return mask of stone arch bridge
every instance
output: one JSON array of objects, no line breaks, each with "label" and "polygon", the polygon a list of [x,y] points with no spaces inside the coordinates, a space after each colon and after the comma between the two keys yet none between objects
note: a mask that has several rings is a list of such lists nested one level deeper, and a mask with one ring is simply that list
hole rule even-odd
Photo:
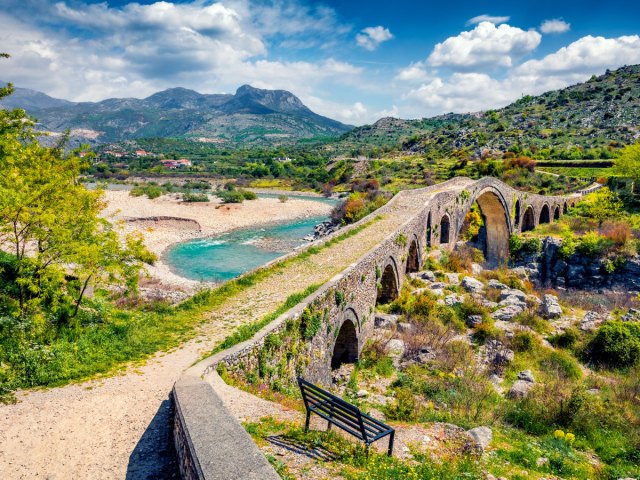
[{"label": "stone arch bridge", "polygon": [[[366,254],[295,307],[277,319],[250,340],[205,360],[188,371],[173,390],[176,403],[175,438],[182,469],[195,460],[184,456],[190,454],[188,445],[181,450],[180,445],[194,441],[193,437],[188,439],[189,415],[209,416],[202,399],[193,404],[191,413],[179,404],[190,401],[188,391],[197,387],[200,393],[213,387],[211,394],[215,397],[215,382],[210,381],[203,387],[204,378],[216,376],[216,368],[223,365],[228,372],[277,371],[278,381],[292,384],[299,373],[314,382],[326,385],[330,383],[332,369],[343,363],[357,360],[364,344],[373,331],[373,316],[376,303],[389,301],[398,295],[406,274],[420,269],[430,249],[436,247],[452,250],[456,244],[468,212],[476,203],[484,221],[484,251],[487,262],[495,265],[506,262],[509,256],[509,237],[512,233],[530,230],[541,224],[555,222],[584,195],[598,188],[595,184],[590,188],[564,196],[545,196],[519,191],[492,177],[476,180],[458,177],[446,182],[425,188],[400,192],[385,206],[349,228],[353,228],[372,220],[377,215],[402,215],[406,220]],[[290,346],[292,325],[300,328],[301,322],[315,322],[320,324],[294,348]],[[277,336],[279,341],[269,341]]]}]

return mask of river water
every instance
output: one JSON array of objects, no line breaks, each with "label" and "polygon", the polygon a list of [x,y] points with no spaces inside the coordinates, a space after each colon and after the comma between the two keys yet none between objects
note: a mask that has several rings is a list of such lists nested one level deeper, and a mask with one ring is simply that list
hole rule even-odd
[{"label": "river water", "polygon": [[[328,216],[317,216],[263,227],[241,229],[212,238],[193,240],[180,243],[169,249],[165,255],[164,260],[176,274],[189,279],[200,281],[222,282],[236,277],[247,271],[260,266],[289,252],[306,243],[302,238],[313,233],[314,226],[324,221],[328,220]],[[335,204],[335,200],[318,197],[302,197],[302,198]],[[259,197],[278,196],[270,194],[260,194]]]}]

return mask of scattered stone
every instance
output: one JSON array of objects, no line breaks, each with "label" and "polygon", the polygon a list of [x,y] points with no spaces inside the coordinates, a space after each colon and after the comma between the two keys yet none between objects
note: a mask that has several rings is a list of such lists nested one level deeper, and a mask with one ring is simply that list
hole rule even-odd
[{"label": "scattered stone", "polygon": [[444,282],[435,282],[430,285],[431,290],[432,289],[442,289],[446,288],[447,284]]},{"label": "scattered stone", "polygon": [[405,322],[400,322],[397,324],[397,328],[400,333],[412,334],[415,333],[416,327],[413,325],[409,323]]},{"label": "scattered stone", "polygon": [[536,382],[535,381],[532,373],[531,370],[526,370],[518,373],[517,376],[518,379],[521,380],[532,383]]},{"label": "scattered stone", "polygon": [[431,293],[437,296],[444,296],[445,294],[443,289],[434,289],[430,291],[432,292]]},{"label": "scattered stone", "polygon": [[436,356],[435,352],[430,349],[431,348],[426,347],[422,347],[416,357],[417,364],[418,363],[423,365],[431,361],[435,360]]},{"label": "scattered stone", "polygon": [[528,304],[538,307],[540,306],[542,302],[537,296],[531,294],[526,296],[526,300]]},{"label": "scattered stone", "polygon": [[509,398],[514,399],[522,399],[526,397],[533,386],[533,383],[523,380],[517,380],[512,386],[508,393]]},{"label": "scattered stone", "polygon": [[456,285],[460,283],[459,274],[457,273],[445,273],[444,275],[446,280],[449,284],[453,284]]},{"label": "scattered stone", "polygon": [[464,289],[472,293],[480,293],[484,291],[484,284],[478,280],[472,277],[467,276],[463,278],[461,284]]},{"label": "scattered stone", "polygon": [[488,285],[491,289],[492,288],[500,290],[504,290],[509,288],[508,286],[502,283],[495,279],[490,279]]},{"label": "scattered stone", "polygon": [[507,288],[502,290],[500,294],[499,300],[502,301],[510,297],[515,297],[521,301],[522,302],[526,302],[527,296],[523,291],[517,289],[513,289]]},{"label": "scattered stone", "polygon": [[479,449],[480,453],[483,453],[485,449],[489,446],[492,440],[492,431],[490,427],[482,426],[471,429],[466,432],[473,440]]},{"label": "scattered stone", "polygon": [[386,348],[389,355],[403,355],[405,351],[406,347],[404,341],[400,339],[391,339],[385,344]]},{"label": "scattered stone", "polygon": [[374,319],[374,328],[379,329],[391,329],[397,324],[399,316],[392,314],[376,313]]},{"label": "scattered stone", "polygon": [[519,305],[509,305],[501,308],[492,313],[491,312],[491,317],[496,320],[505,321],[510,321],[516,316],[524,311],[523,307]]},{"label": "scattered stone", "polygon": [[631,322],[636,322],[640,321],[640,310],[635,309],[631,308],[621,319],[622,321]]},{"label": "scattered stone", "polygon": [[528,279],[529,277],[529,271],[524,267],[518,267],[511,269],[512,272],[522,279]]},{"label": "scattered stone", "polygon": [[472,263],[471,267],[472,273],[472,274],[476,276],[481,274],[484,270],[484,268],[480,265],[476,263]]},{"label": "scattered stone", "polygon": [[466,325],[471,328],[474,328],[483,323],[483,320],[482,315],[471,315],[466,318]]},{"label": "scattered stone", "polygon": [[424,280],[432,282],[435,282],[436,280],[435,274],[431,271],[427,270],[426,271],[420,272],[421,278]]},{"label": "scattered stone", "polygon": [[481,298],[479,301],[481,305],[488,309],[492,310],[493,309],[497,307],[498,305],[496,302],[490,301],[484,298]]},{"label": "scattered stone", "polygon": [[536,461],[536,465],[537,467],[541,467],[545,465],[549,462],[549,459],[546,457],[539,457]]},{"label": "scattered stone", "polygon": [[364,398],[368,396],[369,396],[369,392],[367,390],[363,389],[359,390],[358,390],[356,394],[356,398]]},{"label": "scattered stone", "polygon": [[462,295],[450,294],[445,297],[444,301],[445,305],[450,306],[457,304],[461,304],[464,303],[464,298]]},{"label": "scattered stone", "polygon": [[542,301],[541,310],[542,317],[547,319],[556,318],[560,317],[562,314],[562,310],[559,304],[558,299],[555,295],[545,294]]},{"label": "scattered stone", "polygon": [[581,321],[579,326],[580,330],[587,332],[595,330],[600,323],[602,323],[602,319],[598,313],[593,311],[588,311],[585,315]]}]

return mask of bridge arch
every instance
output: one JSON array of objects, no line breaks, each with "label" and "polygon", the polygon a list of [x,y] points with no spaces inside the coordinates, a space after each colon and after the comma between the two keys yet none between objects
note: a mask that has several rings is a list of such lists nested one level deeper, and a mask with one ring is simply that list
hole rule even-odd
[{"label": "bridge arch", "polygon": [[558,204],[555,208],[553,217],[554,221],[556,221],[560,219],[561,214],[561,210],[559,205]]},{"label": "bridge arch", "polygon": [[394,256],[388,257],[380,271],[380,275],[376,303],[387,303],[398,297],[400,284],[397,263]]},{"label": "bridge arch", "polygon": [[568,213],[568,204],[565,200],[563,208],[563,213],[566,214]]},{"label": "bridge arch", "polygon": [[432,245],[432,216],[430,211],[428,214],[427,220],[426,231],[426,245],[427,249],[431,247]]},{"label": "bridge arch", "polygon": [[496,189],[490,187],[480,191],[470,205],[469,210],[474,203],[478,205],[484,222],[485,228],[482,230],[485,237],[484,246],[484,254],[487,261],[492,264],[496,264],[507,260],[509,256],[509,236],[511,232],[509,211],[505,200],[501,192]]},{"label": "bridge arch", "polygon": [[331,369],[335,370],[345,363],[355,363],[359,357],[359,344],[357,331],[359,323],[357,314],[353,308],[349,308],[343,313],[339,328],[338,334],[333,347],[333,351],[331,359]]},{"label": "bridge arch", "polygon": [[445,213],[442,217],[440,221],[440,229],[439,244],[449,244],[451,240],[451,222],[449,214]]},{"label": "bridge arch", "polygon": [[526,209],[523,218],[522,222],[521,231],[524,232],[529,231],[535,229],[536,224],[535,219],[535,213],[533,208],[530,204]]},{"label": "bridge arch", "polygon": [[418,238],[415,234],[412,237],[407,255],[406,267],[405,268],[405,273],[415,272],[419,271],[420,267],[420,246]]},{"label": "bridge arch", "polygon": [[515,203],[514,212],[514,226],[517,228],[520,224],[521,218],[521,206],[519,198]]},{"label": "bridge arch", "polygon": [[540,212],[539,220],[538,224],[543,224],[550,223],[551,219],[550,214],[550,209],[548,205],[544,204]]}]

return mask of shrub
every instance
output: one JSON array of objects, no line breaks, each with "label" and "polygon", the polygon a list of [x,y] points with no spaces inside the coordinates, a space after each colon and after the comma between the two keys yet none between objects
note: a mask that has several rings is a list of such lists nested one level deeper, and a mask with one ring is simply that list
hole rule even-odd
[{"label": "shrub", "polygon": [[529,352],[541,344],[537,336],[533,333],[529,331],[524,330],[520,330],[514,334],[511,340],[511,346],[514,351],[519,352]]},{"label": "shrub", "polygon": [[234,189],[235,190],[222,190],[215,193],[224,203],[242,203],[244,200],[244,195],[240,192]]},{"label": "shrub", "polygon": [[557,378],[566,379],[578,379],[582,377],[582,372],[576,360],[572,356],[565,352],[561,351],[551,351],[546,357],[540,361],[541,368]]},{"label": "shrub", "polygon": [[570,348],[574,347],[577,342],[579,338],[579,331],[575,328],[570,328],[560,334],[556,335],[549,338],[550,343],[556,347],[565,348]]},{"label": "shrub", "polygon": [[257,199],[257,195],[255,192],[241,189],[239,190],[238,190],[242,195],[245,200],[253,200]]},{"label": "shrub", "polygon": [[603,238],[597,232],[593,231],[589,231],[582,236],[579,240],[576,250],[580,253],[587,256],[595,257],[601,254],[606,246]]},{"label": "shrub", "polygon": [[630,225],[624,221],[618,221],[614,222],[606,222],[603,226],[601,230],[602,235],[609,240],[616,246],[624,246],[632,237],[632,231]]},{"label": "shrub", "polygon": [[637,364],[640,359],[640,324],[631,322],[611,321],[603,324],[598,330],[594,338],[587,347],[588,357],[596,363],[614,367],[625,367]]},{"label": "shrub", "polygon": [[185,202],[191,203],[196,202],[209,202],[209,197],[205,194],[185,193],[183,194],[182,195],[182,200]]},{"label": "shrub", "polygon": [[286,203],[288,201],[289,197],[286,195],[283,194],[278,196],[278,201],[279,199],[280,203]]}]

